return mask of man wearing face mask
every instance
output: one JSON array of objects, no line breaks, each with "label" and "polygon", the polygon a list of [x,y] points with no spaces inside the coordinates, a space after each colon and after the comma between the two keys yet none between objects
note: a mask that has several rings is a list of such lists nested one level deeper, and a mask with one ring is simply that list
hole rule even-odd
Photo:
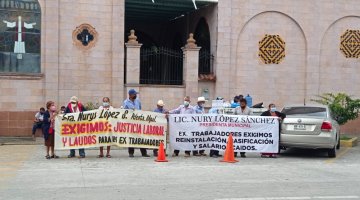
[{"label": "man wearing face mask", "polygon": [[[240,98],[240,107],[235,108],[235,115],[253,115],[252,109],[247,106],[247,102],[246,99],[242,98],[241,100]],[[245,152],[240,152],[242,158],[245,158],[246,157]],[[234,152],[234,156],[236,157],[237,156],[237,152]]]},{"label": "man wearing face mask", "polygon": [[[76,96],[72,96],[69,103],[68,104],[64,113],[79,113],[85,111],[86,111],[85,107],[79,102],[77,97]],[[85,151],[82,147],[80,150],[79,148],[79,154],[80,158],[85,158]],[[70,155],[69,153],[68,158],[72,158],[75,157],[75,149],[71,149],[70,151]]]},{"label": "man wearing face mask", "polygon": [[[134,89],[130,89],[128,92],[129,97],[123,102],[123,107],[124,109],[141,110],[141,103],[139,99],[137,97],[138,92]],[[143,158],[144,157],[150,157],[147,153],[147,149],[145,148],[140,148],[140,150]],[[129,157],[134,157],[134,148],[128,148]]]},{"label": "man wearing face mask", "polygon": [[[184,97],[184,101],[182,105],[181,105],[177,108],[168,112],[167,114],[196,114],[196,111],[194,107],[190,105],[190,98],[191,97],[188,96]],[[173,157],[178,156],[178,155],[180,151],[178,150],[174,150]],[[190,151],[185,151],[185,157],[190,157]]]},{"label": "man wearing face mask", "polygon": [[[268,109],[269,110],[264,112],[260,115],[263,116],[269,116],[278,117],[279,123],[279,133],[280,135],[281,128],[281,124],[282,120],[286,117],[286,114],[279,112],[278,112],[274,103],[270,103]],[[278,154],[272,153],[263,153],[265,152],[261,153],[261,157],[265,157],[276,158],[276,155]]]},{"label": "man wearing face mask", "polygon": [[[196,111],[197,114],[205,114],[205,108],[204,108],[206,100],[205,97],[198,97],[197,105],[194,107]],[[199,152],[197,151],[193,151],[193,155],[196,156],[208,156],[205,154],[205,150],[200,150]]]}]

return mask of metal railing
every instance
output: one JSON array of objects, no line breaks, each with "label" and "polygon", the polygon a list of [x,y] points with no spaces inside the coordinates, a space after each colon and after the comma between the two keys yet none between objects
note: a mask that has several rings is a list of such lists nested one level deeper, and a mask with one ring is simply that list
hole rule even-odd
[{"label": "metal railing", "polygon": [[205,74],[205,75],[209,74],[213,74],[213,65],[214,57],[210,52],[208,49],[201,49],[199,53],[199,75],[201,74]]},{"label": "metal railing", "polygon": [[169,48],[163,47],[152,47],[150,48],[141,48],[140,59],[140,84],[150,84],[173,85],[183,85],[183,52],[180,50],[174,50]]}]

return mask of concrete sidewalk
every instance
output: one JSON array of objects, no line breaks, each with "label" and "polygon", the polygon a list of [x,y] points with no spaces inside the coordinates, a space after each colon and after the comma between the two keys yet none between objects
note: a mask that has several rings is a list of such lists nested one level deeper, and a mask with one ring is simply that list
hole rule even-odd
[{"label": "concrete sidewalk", "polygon": [[66,158],[68,151],[60,151],[56,153],[62,158],[46,160],[44,146],[40,145],[2,145],[0,149],[0,199],[127,199],[249,199],[270,197],[274,199],[320,199],[341,199],[358,198],[360,194],[358,187],[360,183],[360,148],[342,149],[335,160],[327,158],[326,152],[307,150],[289,150],[276,159],[260,158],[259,154],[251,153],[247,154],[248,158],[243,159],[239,158],[240,162],[234,164],[222,163],[217,159],[206,157],[194,157],[186,158],[182,156],[175,158],[169,158],[169,163],[156,163],[153,158],[142,158],[138,149],[135,153],[136,158],[129,158],[126,150],[120,150],[114,147],[111,153],[114,158],[96,158],[99,150],[86,150],[87,157],[83,159],[75,158],[70,159]]}]

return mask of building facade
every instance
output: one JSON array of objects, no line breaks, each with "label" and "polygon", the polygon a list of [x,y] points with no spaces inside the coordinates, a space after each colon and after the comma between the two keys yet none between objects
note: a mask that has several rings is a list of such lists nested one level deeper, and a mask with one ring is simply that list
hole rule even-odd
[{"label": "building facade", "polygon": [[[360,3],[356,0],[305,0],[301,1],[289,0],[197,0],[194,5],[191,0],[165,1],[136,0],[0,0],[0,135],[13,136],[26,136],[31,134],[31,127],[35,112],[49,100],[54,100],[58,106],[65,105],[73,95],[78,96],[81,102],[101,102],[102,97],[108,96],[115,107],[120,107],[127,94],[127,89],[134,88],[139,91],[144,110],[153,110],[158,99],[164,99],[167,108],[173,108],[179,105],[185,95],[190,95],[195,103],[197,96],[206,96],[209,100],[221,95],[230,101],[234,95],[252,95],[254,103],[262,102],[266,105],[272,101],[278,105],[311,103],[311,99],[325,92],[345,92],[359,99],[360,95],[360,80],[357,76],[360,71]],[[342,128],[347,132],[356,131],[356,121]],[[196,41],[194,46],[189,33]]]}]

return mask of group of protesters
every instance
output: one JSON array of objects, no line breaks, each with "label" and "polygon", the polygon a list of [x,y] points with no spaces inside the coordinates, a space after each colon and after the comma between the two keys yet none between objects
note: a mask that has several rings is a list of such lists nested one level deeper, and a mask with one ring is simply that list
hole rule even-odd
[{"label": "group of protesters", "polygon": [[[59,158],[54,151],[54,138],[55,118],[58,113],[55,102],[49,100],[46,104],[46,108],[40,108],[40,110],[35,116],[35,122],[32,131],[33,137],[35,137],[36,128],[42,128],[46,149],[46,159]],[[196,105],[191,105],[191,100],[189,96],[185,96],[182,103],[177,109],[167,110],[164,107],[165,105],[163,100],[158,100],[156,107],[152,112],[162,113],[167,115],[172,114],[206,114],[205,107],[206,99],[203,97],[198,97],[197,100]],[[216,100],[221,101],[229,107],[234,108],[234,115],[253,115],[252,109],[247,104],[247,100],[241,95],[234,97],[233,101],[231,104],[225,101],[225,99],[221,97],[217,97]],[[120,107],[124,109],[140,110],[142,109],[141,102],[137,95],[139,93],[134,89],[130,89],[128,92],[128,98],[124,100],[123,105]],[[76,96],[72,96],[67,106],[62,106],[60,110],[60,114],[67,113],[79,113],[87,110],[86,109]],[[272,103],[268,105],[268,110],[262,113],[261,116],[273,116],[278,117],[279,121],[283,120],[287,116],[276,110],[276,104]],[[112,108],[109,96],[102,99],[102,104],[98,109],[112,110]],[[96,157],[101,158],[106,157],[111,158],[110,152],[111,146],[106,146],[106,153],[104,156],[104,147],[100,147],[100,154]],[[218,107],[214,107],[209,110],[209,114],[222,114],[223,111]],[[204,149],[199,151],[192,151],[192,156],[207,156]],[[218,150],[210,150],[210,157],[221,157]],[[150,157],[146,148],[140,148],[140,150],[142,157]],[[260,157],[267,157],[276,158],[276,154],[263,152]],[[82,148],[78,150],[80,158],[85,158],[85,149]],[[129,157],[134,157],[135,148],[128,148]],[[72,158],[75,157],[75,150],[71,149],[68,158]],[[172,156],[175,157],[179,156],[180,151],[175,149]],[[191,157],[191,151],[185,151],[185,157]],[[152,154],[156,157],[158,153],[158,149],[154,149]],[[240,152],[241,157],[245,158],[246,156],[245,152]],[[237,157],[237,152],[235,152],[233,156]]]}]

